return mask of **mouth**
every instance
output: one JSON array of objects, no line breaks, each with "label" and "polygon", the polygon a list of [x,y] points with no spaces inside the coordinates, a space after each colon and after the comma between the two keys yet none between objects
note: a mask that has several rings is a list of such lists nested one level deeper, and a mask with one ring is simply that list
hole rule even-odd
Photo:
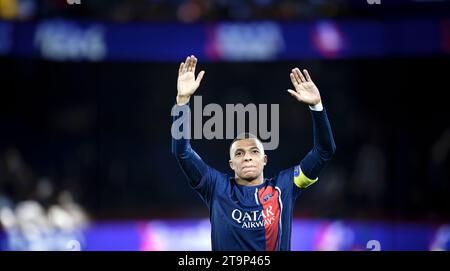
[{"label": "mouth", "polygon": [[241,169],[244,170],[249,169],[253,169],[257,167],[254,166],[245,166]]}]

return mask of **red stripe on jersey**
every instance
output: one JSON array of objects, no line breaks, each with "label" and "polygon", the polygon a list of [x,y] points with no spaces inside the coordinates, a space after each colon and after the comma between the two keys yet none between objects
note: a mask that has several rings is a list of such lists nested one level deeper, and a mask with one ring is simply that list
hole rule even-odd
[{"label": "red stripe on jersey", "polygon": [[280,213],[279,202],[278,203],[279,192],[275,188],[271,186],[267,186],[266,188],[258,191],[259,200],[263,208],[263,213],[265,229],[266,251],[272,251],[276,250],[279,230]]}]

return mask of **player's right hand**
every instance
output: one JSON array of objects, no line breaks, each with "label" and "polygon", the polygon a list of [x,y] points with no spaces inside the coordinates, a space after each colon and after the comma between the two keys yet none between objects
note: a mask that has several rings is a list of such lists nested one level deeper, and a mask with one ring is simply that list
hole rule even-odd
[{"label": "player's right hand", "polygon": [[187,103],[192,95],[193,95],[199,86],[202,79],[205,73],[206,72],[202,70],[199,74],[195,80],[195,70],[197,62],[197,58],[192,55],[187,57],[185,61],[180,64],[178,77],[177,88],[178,93],[177,94],[177,104],[181,105]]}]

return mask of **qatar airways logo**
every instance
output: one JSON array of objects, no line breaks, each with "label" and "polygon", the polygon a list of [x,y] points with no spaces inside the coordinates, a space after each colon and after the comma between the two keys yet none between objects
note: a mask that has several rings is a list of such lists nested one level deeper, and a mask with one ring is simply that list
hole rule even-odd
[{"label": "qatar airways logo", "polygon": [[267,225],[271,225],[276,219],[274,212],[272,210],[272,206],[268,206],[267,208],[262,210],[248,211],[242,211],[238,209],[234,209],[231,214],[233,219],[234,220],[241,225],[242,228],[257,228],[264,227]]}]

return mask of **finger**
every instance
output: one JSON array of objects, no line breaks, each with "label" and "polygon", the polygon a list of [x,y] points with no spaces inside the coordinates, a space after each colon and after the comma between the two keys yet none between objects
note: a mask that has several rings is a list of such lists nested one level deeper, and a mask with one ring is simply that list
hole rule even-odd
[{"label": "finger", "polygon": [[202,70],[198,75],[196,81],[199,85],[200,84],[202,80],[205,73],[206,72]]},{"label": "finger", "polygon": [[179,67],[179,74],[182,74],[184,67],[184,62],[181,62],[180,66]]},{"label": "finger", "polygon": [[298,74],[297,73],[296,69],[298,68],[294,68],[292,71],[293,74],[295,79],[296,79],[297,83],[297,84],[301,84],[302,82]]},{"label": "finger", "polygon": [[307,81],[312,82],[312,80],[307,70],[305,68],[303,71],[306,77]]},{"label": "finger", "polygon": [[298,84],[297,80],[292,72],[291,74],[290,72],[290,77],[291,81],[294,86],[294,87]]},{"label": "finger", "polygon": [[196,73],[195,72],[197,62],[197,58],[194,56],[193,55],[192,72]]},{"label": "finger", "polygon": [[183,70],[185,72],[189,71],[188,70],[189,63],[190,61],[190,57],[188,56],[185,61],[185,62]]},{"label": "finger", "polygon": [[194,62],[194,56],[192,55],[191,54],[190,59],[189,70],[188,68],[189,72],[193,72],[194,64],[193,66]]},{"label": "finger", "polygon": [[287,91],[294,97],[299,100],[301,100],[301,97],[296,91],[289,89]]},{"label": "finger", "polygon": [[293,75],[297,83],[297,84],[301,84],[301,82],[300,77],[298,77],[295,71],[295,69],[293,69],[292,72]]},{"label": "finger", "polygon": [[192,59],[191,61],[191,56],[187,56],[189,57],[186,59],[188,59],[186,63],[187,64],[186,71],[189,72],[190,72],[190,67],[191,63]]},{"label": "finger", "polygon": [[193,60],[192,56],[189,56],[189,63],[187,69],[188,72],[191,72],[192,70],[192,64]]},{"label": "finger", "polygon": [[302,82],[306,82],[306,80],[302,73],[301,72],[298,68],[296,68],[296,72],[298,75],[301,81]]}]

